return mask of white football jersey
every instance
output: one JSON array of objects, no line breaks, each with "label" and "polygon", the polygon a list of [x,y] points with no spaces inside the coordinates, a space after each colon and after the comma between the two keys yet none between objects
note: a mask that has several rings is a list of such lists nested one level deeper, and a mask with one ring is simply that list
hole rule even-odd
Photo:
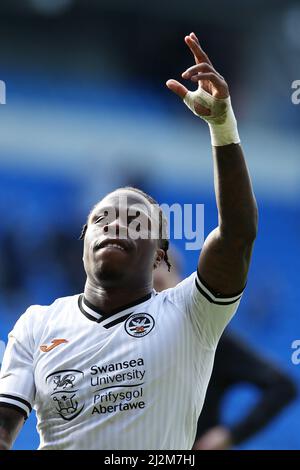
[{"label": "white football jersey", "polygon": [[222,298],[213,294],[200,280],[198,274],[194,273],[175,287],[158,294],[154,291],[146,297],[106,315],[86,301],[83,294],[58,299],[50,306],[32,306],[20,317],[10,335],[0,375],[0,405],[16,408],[27,417],[32,407],[36,410],[40,440],[39,449],[108,449],[129,450],[133,449],[178,450],[191,449],[194,442],[197,421],[201,410],[212,369],[215,350],[222,331],[238,307],[241,295],[229,298]]}]

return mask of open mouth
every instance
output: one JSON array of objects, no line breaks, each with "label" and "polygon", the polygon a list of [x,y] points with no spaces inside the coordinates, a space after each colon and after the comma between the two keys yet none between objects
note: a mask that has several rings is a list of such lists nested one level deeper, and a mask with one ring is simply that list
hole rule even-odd
[{"label": "open mouth", "polygon": [[108,249],[106,248],[117,249],[122,251],[126,251],[123,247],[117,244],[108,244],[103,247],[101,248],[105,248]]},{"label": "open mouth", "polygon": [[95,251],[105,248],[114,249],[119,250],[124,252],[127,251],[131,250],[133,247],[133,242],[126,239],[105,239],[100,242],[99,241],[95,244],[94,248],[94,252]]}]

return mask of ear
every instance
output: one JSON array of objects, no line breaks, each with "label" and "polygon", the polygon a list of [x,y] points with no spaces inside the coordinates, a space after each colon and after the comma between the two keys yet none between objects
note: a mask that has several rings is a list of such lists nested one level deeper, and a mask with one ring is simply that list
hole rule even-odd
[{"label": "ear", "polygon": [[154,262],[153,268],[156,269],[158,268],[161,263],[162,260],[164,259],[165,253],[163,249],[160,248],[156,250]]}]

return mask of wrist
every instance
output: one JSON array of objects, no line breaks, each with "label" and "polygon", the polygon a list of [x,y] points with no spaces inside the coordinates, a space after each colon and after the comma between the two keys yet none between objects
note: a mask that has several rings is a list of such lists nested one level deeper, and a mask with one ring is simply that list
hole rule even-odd
[{"label": "wrist", "polygon": [[236,144],[240,143],[240,139],[238,131],[237,122],[230,101],[230,97],[228,97],[225,119],[222,123],[218,122],[218,119],[207,119],[209,127],[211,139],[212,146],[222,146],[232,144]]},{"label": "wrist", "polygon": [[[184,98],[184,102],[190,109],[193,113],[208,123],[211,137],[211,142],[213,146],[221,146],[240,143],[236,119],[232,108],[230,96],[226,98],[220,99],[214,97],[202,89],[200,88],[193,92],[188,92]],[[201,115],[195,109],[197,104],[198,104],[210,110],[210,115]]]}]

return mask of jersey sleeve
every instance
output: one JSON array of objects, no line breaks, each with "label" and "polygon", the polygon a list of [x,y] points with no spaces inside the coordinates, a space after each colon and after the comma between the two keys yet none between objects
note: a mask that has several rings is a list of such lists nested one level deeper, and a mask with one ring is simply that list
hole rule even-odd
[{"label": "jersey sleeve", "polygon": [[25,419],[30,415],[35,395],[35,389],[33,367],[33,338],[30,334],[28,309],[19,319],[10,333],[8,337],[8,343],[4,355],[0,376],[0,406],[12,407],[22,413]]},{"label": "jersey sleeve", "polygon": [[168,289],[167,294],[169,300],[179,307],[185,314],[192,323],[193,330],[204,347],[211,349],[215,349],[220,338],[226,326],[235,313],[239,305],[242,296],[242,292],[236,294],[231,296],[223,296],[212,291],[201,278],[198,272],[194,272],[176,286],[174,288]]}]

